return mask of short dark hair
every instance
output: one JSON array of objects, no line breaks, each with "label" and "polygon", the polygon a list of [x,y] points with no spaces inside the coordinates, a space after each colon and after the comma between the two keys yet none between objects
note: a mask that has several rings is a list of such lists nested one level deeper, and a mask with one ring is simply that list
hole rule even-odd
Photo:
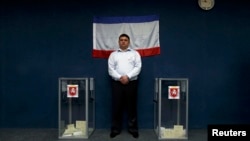
[{"label": "short dark hair", "polygon": [[126,33],[125,35],[124,33],[120,35],[119,38],[120,39],[122,37],[127,37],[130,42],[130,38]]}]

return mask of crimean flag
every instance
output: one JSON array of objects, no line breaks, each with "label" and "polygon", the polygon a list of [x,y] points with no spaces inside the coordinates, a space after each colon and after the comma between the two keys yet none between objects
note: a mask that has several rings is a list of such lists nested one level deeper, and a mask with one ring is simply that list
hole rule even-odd
[{"label": "crimean flag", "polygon": [[136,50],[140,53],[142,57],[151,56],[160,54],[160,50],[159,29],[159,15],[148,15],[146,16],[134,16],[112,17],[103,17],[95,16],[93,19],[93,47],[92,56],[95,58],[108,58],[111,52],[119,48],[118,41],[119,35],[124,33],[130,35],[130,47]]}]

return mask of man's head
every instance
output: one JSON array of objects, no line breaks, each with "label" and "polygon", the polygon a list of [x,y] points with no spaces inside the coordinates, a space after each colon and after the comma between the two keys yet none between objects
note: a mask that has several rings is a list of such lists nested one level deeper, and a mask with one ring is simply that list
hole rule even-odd
[{"label": "man's head", "polygon": [[126,34],[121,34],[119,37],[119,42],[118,40],[120,48],[120,49],[124,50],[127,49],[130,43],[130,37]]}]

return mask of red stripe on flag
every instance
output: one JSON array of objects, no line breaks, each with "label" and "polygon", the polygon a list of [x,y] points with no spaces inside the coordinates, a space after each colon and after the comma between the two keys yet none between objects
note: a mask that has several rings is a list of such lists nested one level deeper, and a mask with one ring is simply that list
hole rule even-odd
[{"label": "red stripe on flag", "polygon": [[[151,47],[153,48],[141,49],[136,50],[140,53],[141,57],[145,57],[149,56],[158,55],[160,54],[160,47]],[[93,57],[96,58],[108,58],[109,56],[113,51],[111,50],[101,50],[93,49],[92,54]]]},{"label": "red stripe on flag", "polygon": [[160,47],[151,47],[153,48],[141,49],[136,50],[140,53],[141,57],[145,57],[149,56],[158,55],[160,54]]},{"label": "red stripe on flag", "polygon": [[112,50],[99,50],[93,49],[92,54],[93,57],[96,58],[108,58],[112,51],[113,52]]}]

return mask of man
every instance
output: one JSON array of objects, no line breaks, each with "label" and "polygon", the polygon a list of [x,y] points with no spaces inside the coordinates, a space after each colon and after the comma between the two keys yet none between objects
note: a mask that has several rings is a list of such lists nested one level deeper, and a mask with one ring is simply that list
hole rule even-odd
[{"label": "man", "polygon": [[141,57],[139,53],[135,50],[129,47],[130,43],[130,37],[126,34],[121,34],[118,41],[119,45],[119,49],[111,53],[108,59],[108,70],[109,74],[112,78],[112,121],[110,137],[113,138],[121,133],[122,128],[123,114],[124,110],[128,111],[127,112],[127,118],[128,132],[135,138],[139,137],[138,129],[137,108],[137,97],[138,77],[141,71],[142,64],[141,61]]}]

